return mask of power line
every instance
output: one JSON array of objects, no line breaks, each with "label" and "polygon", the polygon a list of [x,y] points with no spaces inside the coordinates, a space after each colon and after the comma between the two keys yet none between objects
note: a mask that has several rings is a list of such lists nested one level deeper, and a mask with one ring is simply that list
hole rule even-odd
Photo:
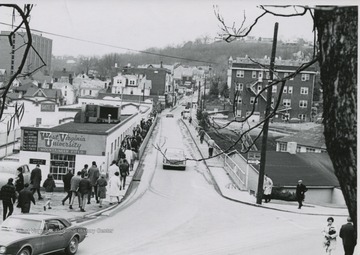
[{"label": "power line", "polygon": [[[32,31],[45,34],[64,38],[83,42],[95,44],[109,47],[114,48],[131,51],[146,54],[164,57],[177,59],[195,62],[198,62],[210,64],[217,64],[217,63],[209,61],[199,60],[175,56],[164,54],[157,53],[148,51],[138,50],[133,49],[104,43],[92,41],[74,37],[48,32],[36,29],[29,29]],[[0,24],[10,26],[14,26],[12,25],[7,23],[1,22],[0,23]]]}]

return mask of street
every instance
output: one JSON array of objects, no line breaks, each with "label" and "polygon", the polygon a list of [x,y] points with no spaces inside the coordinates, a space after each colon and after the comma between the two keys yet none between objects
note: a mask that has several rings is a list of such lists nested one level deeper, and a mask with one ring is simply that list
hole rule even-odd
[{"label": "street", "polygon": [[[325,254],[322,245],[322,236],[321,232],[326,222],[326,217],[285,213],[241,204],[224,199],[215,191],[205,166],[202,162],[188,161],[186,171],[162,170],[162,154],[157,150],[150,147],[147,152],[144,164],[144,175],[135,193],[109,216],[104,216],[88,223],[89,235],[80,245],[78,254],[202,254],[256,254]],[[153,143],[170,147],[180,147],[186,149],[188,156],[200,157],[178,121],[181,109],[174,110],[175,118],[162,118],[160,125],[155,129]],[[346,219],[335,217],[335,224],[339,229]],[[334,254],[342,254],[342,246],[340,238],[337,249]]]}]

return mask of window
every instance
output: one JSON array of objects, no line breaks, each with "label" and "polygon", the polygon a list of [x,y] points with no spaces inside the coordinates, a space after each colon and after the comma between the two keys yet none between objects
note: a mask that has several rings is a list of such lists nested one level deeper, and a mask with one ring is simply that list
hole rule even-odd
[{"label": "window", "polygon": [[242,98],[240,97],[238,97],[237,102],[238,104],[242,104]]},{"label": "window", "polygon": [[260,85],[258,85],[257,89],[257,93],[258,93],[262,90],[262,86]]},{"label": "window", "polygon": [[92,90],[89,90],[89,95],[92,95]]},{"label": "window", "polygon": [[238,83],[236,84],[235,85],[235,91],[243,91],[243,83]]},{"label": "window", "polygon": [[272,92],[275,93],[277,92],[277,85],[273,85],[272,88]]},{"label": "window", "polygon": [[135,80],[129,80],[129,85],[135,85]]},{"label": "window", "polygon": [[293,92],[293,86],[289,86],[288,89],[288,94],[292,94]]},{"label": "window", "polygon": [[306,148],[306,152],[315,152],[315,149],[313,148]]},{"label": "window", "polygon": [[250,104],[254,104],[255,100],[255,97],[250,97]]},{"label": "window", "polygon": [[50,159],[50,173],[53,174],[54,180],[62,180],[64,175],[68,172],[69,168],[72,172],[74,175],[75,167],[75,155],[57,154],[51,154]]},{"label": "window", "polygon": [[306,81],[310,80],[310,74],[302,74],[301,77],[301,81]]},{"label": "window", "polygon": [[279,143],[279,150],[283,152],[286,152],[287,150],[287,143]]},{"label": "window", "polygon": [[309,88],[307,87],[301,87],[300,92],[300,94],[305,95],[307,95],[309,91]]},{"label": "window", "polygon": [[275,100],[273,96],[271,99],[271,106],[274,107],[274,102]]},{"label": "window", "polygon": [[268,72],[266,72],[266,79],[270,79],[270,73]]},{"label": "window", "polygon": [[237,70],[236,73],[236,77],[243,78],[244,78],[244,71],[242,70]]},{"label": "window", "polygon": [[284,78],[286,78],[289,74],[290,73],[284,73]]},{"label": "window", "polygon": [[290,107],[291,105],[291,99],[283,99],[283,105],[286,107]]},{"label": "window", "polygon": [[302,108],[307,108],[308,101],[306,100],[300,100],[299,103],[299,107]]},{"label": "window", "polygon": [[252,78],[256,78],[257,76],[257,72],[256,71],[252,71]]},{"label": "window", "polygon": [[111,143],[111,155],[113,152],[113,143]]},{"label": "window", "polygon": [[283,93],[287,93],[287,86],[284,86],[283,91]]},{"label": "window", "polygon": [[263,78],[263,72],[261,70],[258,75],[258,78]]},{"label": "window", "polygon": [[117,80],[117,83],[120,84],[121,83],[120,80]]},{"label": "window", "polygon": [[299,114],[298,117],[300,120],[305,120],[306,118],[306,114]]}]

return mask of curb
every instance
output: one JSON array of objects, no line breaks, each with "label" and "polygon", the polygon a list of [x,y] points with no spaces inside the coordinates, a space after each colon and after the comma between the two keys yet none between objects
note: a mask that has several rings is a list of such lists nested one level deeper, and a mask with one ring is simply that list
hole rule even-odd
[{"label": "curb", "polygon": [[[210,169],[205,159],[204,162],[210,174],[212,179],[214,182],[214,186],[217,192],[223,197],[231,201],[240,203],[251,206],[256,207],[278,211],[296,214],[308,215],[317,216],[329,216],[329,214],[319,213],[318,213],[296,212],[284,209],[274,208],[263,206],[264,205],[255,204],[239,200],[228,197],[223,194],[210,170]],[[188,125],[181,119],[181,120],[186,127],[199,152],[202,157],[203,159],[204,157],[190,130],[189,129]],[[331,214],[332,216],[343,217],[347,217],[348,215],[349,214],[343,215],[345,214]]]}]

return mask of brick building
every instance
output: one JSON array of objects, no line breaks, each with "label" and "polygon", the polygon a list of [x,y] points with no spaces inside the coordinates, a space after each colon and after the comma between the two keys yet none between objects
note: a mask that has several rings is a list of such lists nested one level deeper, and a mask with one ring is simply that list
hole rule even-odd
[{"label": "brick building", "polygon": [[[230,98],[238,117],[245,118],[252,110],[255,103],[255,116],[259,116],[260,119],[264,118],[266,106],[266,90],[262,92],[256,103],[255,97],[268,83],[270,76],[269,70],[264,67],[270,66],[270,59],[268,58],[257,60],[261,65],[255,63],[246,58],[238,58],[234,60],[230,57],[229,61],[228,78],[228,85],[230,89]],[[273,121],[286,121],[296,117],[302,121],[311,121],[311,109],[313,101],[313,94],[316,74],[315,67],[309,67],[293,78],[287,81],[284,88],[279,107]],[[298,69],[302,63],[298,61],[276,59],[275,64],[275,70],[274,79],[280,79],[287,76]],[[281,84],[280,83],[272,87],[272,100],[271,109],[274,109],[274,106],[279,98]]]}]

